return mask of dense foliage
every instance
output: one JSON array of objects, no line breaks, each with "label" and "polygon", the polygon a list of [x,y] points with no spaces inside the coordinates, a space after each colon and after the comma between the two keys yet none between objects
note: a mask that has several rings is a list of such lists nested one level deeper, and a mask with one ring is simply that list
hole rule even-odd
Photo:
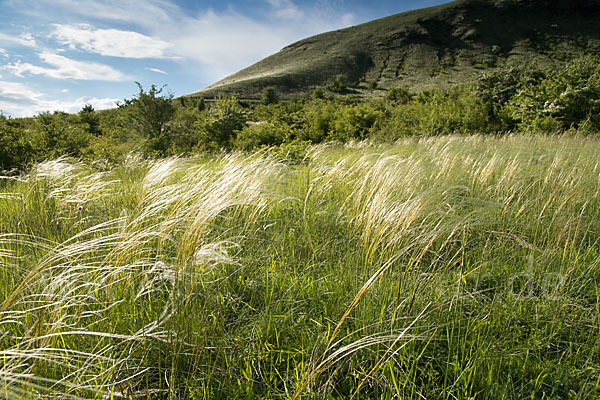
[{"label": "dense foliage", "polygon": [[98,112],[88,105],[74,116],[59,112],[42,114],[34,118],[13,120],[2,117],[0,121],[0,143],[6,143],[0,154],[0,167],[4,169],[21,168],[49,157],[64,155],[93,160],[101,158],[111,161],[122,159],[132,150],[158,156],[222,150],[252,150],[267,146],[302,147],[309,143],[359,140],[394,141],[402,137],[481,133],[501,134],[513,131],[540,132],[573,132],[596,133],[600,128],[600,57],[588,55],[567,63],[563,68],[552,68],[545,71],[514,67],[484,72],[477,82],[449,89],[427,90],[414,93],[402,88],[391,89],[380,99],[362,99],[348,91],[345,77],[339,76],[334,87],[316,89],[312,99],[281,102],[274,87],[266,87],[260,104],[248,105],[232,97],[218,97],[208,104],[202,99],[181,98],[176,100],[153,85],[146,93],[140,85],[138,94],[120,104],[116,109]]}]

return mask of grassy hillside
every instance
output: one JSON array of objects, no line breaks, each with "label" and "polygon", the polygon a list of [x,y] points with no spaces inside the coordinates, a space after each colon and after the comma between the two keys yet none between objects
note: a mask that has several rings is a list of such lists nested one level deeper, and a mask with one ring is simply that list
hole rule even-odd
[{"label": "grassy hillside", "polygon": [[483,70],[514,65],[530,65],[539,68],[561,62],[587,51],[597,51],[600,46],[600,1],[590,0],[573,2],[537,0],[458,0],[440,6],[395,15],[350,28],[318,35],[290,45],[273,55],[241,71],[191,95],[212,98],[219,93],[234,94],[243,99],[259,99],[263,88],[273,85],[283,97],[300,97],[310,95],[315,88],[327,86],[332,83],[337,75],[344,74],[357,93],[371,96],[380,94],[381,89],[400,87],[416,90],[431,87],[447,86],[472,80]]},{"label": "grassy hillside", "polygon": [[598,177],[600,142],[594,138],[524,136],[488,137],[447,137],[403,140],[395,145],[312,146],[304,163],[290,164],[263,154],[148,161],[134,158],[102,174],[82,164],[61,159],[37,165],[26,177],[0,180],[0,396],[4,398],[301,399],[472,399],[596,399],[600,393],[599,288],[600,193]]}]

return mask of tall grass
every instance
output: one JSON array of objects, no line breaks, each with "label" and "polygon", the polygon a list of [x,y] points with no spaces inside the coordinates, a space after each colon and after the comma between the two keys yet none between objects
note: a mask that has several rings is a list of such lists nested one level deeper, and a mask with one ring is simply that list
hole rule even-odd
[{"label": "tall grass", "polygon": [[37,165],[29,175],[0,181],[0,360],[0,390],[4,398],[224,398],[365,398],[581,398],[597,398],[600,388],[599,214],[600,141],[578,137],[533,137],[517,135],[497,138],[475,136],[412,139],[381,147],[361,143],[344,146],[326,145],[312,147],[306,163],[290,164],[262,153],[250,156],[234,154],[213,159],[175,158],[153,161],[131,157],[121,166],[105,173],[64,158]]}]

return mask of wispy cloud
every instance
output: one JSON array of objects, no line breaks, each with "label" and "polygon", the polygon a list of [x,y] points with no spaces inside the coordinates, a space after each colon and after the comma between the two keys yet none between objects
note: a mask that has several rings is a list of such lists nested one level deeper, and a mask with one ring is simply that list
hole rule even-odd
[{"label": "wispy cloud", "polygon": [[57,38],[59,42],[72,48],[78,48],[105,56],[109,56],[140,59],[147,58],[165,58],[165,51],[171,46],[168,42],[141,34],[137,32],[112,29],[95,29],[91,26],[87,24],[75,25],[65,25],[55,24],[51,36]]},{"label": "wispy cloud", "polygon": [[304,12],[291,0],[267,0],[268,3],[273,7],[274,11],[274,15],[280,18],[289,19],[299,19],[304,16]]},{"label": "wispy cloud", "polygon": [[170,22],[172,14],[179,11],[179,7],[173,2],[166,0],[112,0],[94,1],[68,0],[5,0],[3,5],[21,13],[43,19],[53,12],[71,19],[83,19],[113,21],[134,24],[138,26],[149,26],[158,25]]},{"label": "wispy cloud", "polygon": [[6,46],[19,46],[32,47],[36,47],[36,42],[33,36],[29,33],[25,33],[19,36],[14,36],[4,33],[0,32],[0,43]]},{"label": "wispy cloud", "polygon": [[148,68],[144,68],[149,71],[166,75],[168,75],[168,73],[164,71],[157,68],[152,68],[146,67]]},{"label": "wispy cloud", "polygon": [[284,32],[247,17],[231,12],[218,14],[213,11],[209,11],[192,19],[186,19],[184,23],[179,26],[178,31],[166,31],[162,34],[170,37],[177,55],[184,55],[188,62],[201,66],[203,74],[212,80],[217,79],[234,72],[246,66],[283,47],[287,42]]},{"label": "wispy cloud", "polygon": [[106,98],[82,97],[72,101],[49,100],[45,99],[45,95],[28,87],[27,85],[20,83],[0,81],[0,111],[14,117],[30,116],[45,111],[59,111],[74,112],[80,109],[86,104],[92,104],[95,109],[104,109],[114,107],[118,99]]},{"label": "wispy cloud", "polygon": [[[238,13],[233,9],[223,12],[207,11],[192,18],[182,17],[176,28],[168,27],[160,27],[159,36],[173,44],[172,51],[191,65],[196,65],[206,79],[213,82],[242,69],[281,49],[291,43],[314,34],[351,25],[352,17],[336,18],[318,13],[311,14],[307,11],[279,8],[286,17],[268,18],[264,20],[249,17]],[[278,0],[281,7],[294,4],[283,0]]]},{"label": "wispy cloud", "polygon": [[9,71],[22,78],[25,73],[36,75],[44,75],[52,78],[59,79],[91,80],[108,81],[114,81],[114,82],[131,80],[131,78],[110,66],[98,63],[78,61],[54,53],[46,52],[43,52],[38,55],[42,61],[53,68],[49,68],[31,64],[18,62],[6,65],[0,69]]},{"label": "wispy cloud", "polygon": [[[348,26],[354,22],[353,14],[340,14],[335,7],[305,7],[292,0],[263,0],[255,6],[261,10],[260,4],[267,6],[262,16],[254,16],[233,6],[221,11],[206,9],[193,13],[178,6],[173,0],[106,0],[81,4],[80,0],[38,0],[33,4],[27,0],[5,0],[14,9],[22,10],[38,18],[43,18],[47,10],[87,22],[88,25],[55,24],[52,36],[65,45],[98,54],[135,58],[174,58],[210,82],[235,72],[279,50],[287,44],[311,35]],[[97,26],[116,23],[132,26],[128,31],[112,29],[96,29]]]},{"label": "wispy cloud", "polygon": [[[333,2],[342,0],[313,0],[310,6],[298,0],[262,0],[255,2],[243,2],[245,9],[236,2],[218,10],[203,7],[204,2],[193,2],[194,11],[179,6],[176,0],[109,0],[95,1],[65,0],[0,0],[0,9],[12,18],[23,18],[22,31],[32,32],[35,37],[29,34],[19,35],[0,26],[0,47],[9,51],[0,53],[0,72],[6,81],[27,77],[30,84],[57,86],[50,80],[80,80],[91,81],[86,86],[74,85],[68,94],[53,91],[62,98],[74,92],[77,96],[106,88],[96,82],[146,81],[168,73],[170,87],[184,93],[199,89],[256,62],[295,41],[311,35],[352,25],[355,21],[354,14],[343,14]],[[152,68],[141,59],[161,59],[160,68]],[[37,102],[35,109],[53,109],[52,104]],[[124,89],[116,85],[114,96],[124,96]],[[6,97],[2,108],[7,110]]]}]

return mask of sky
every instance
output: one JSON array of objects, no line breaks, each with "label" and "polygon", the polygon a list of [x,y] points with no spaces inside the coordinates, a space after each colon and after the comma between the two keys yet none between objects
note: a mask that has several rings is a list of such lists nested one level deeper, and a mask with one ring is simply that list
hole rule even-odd
[{"label": "sky", "polygon": [[96,109],[113,108],[117,101],[133,97],[138,92],[137,81],[147,90],[153,83],[176,97],[194,92],[246,67],[298,40],[320,33],[350,26],[397,13],[443,3],[447,0],[118,0],[0,0],[0,113],[10,117],[29,116],[48,111],[76,112],[89,103]]}]

